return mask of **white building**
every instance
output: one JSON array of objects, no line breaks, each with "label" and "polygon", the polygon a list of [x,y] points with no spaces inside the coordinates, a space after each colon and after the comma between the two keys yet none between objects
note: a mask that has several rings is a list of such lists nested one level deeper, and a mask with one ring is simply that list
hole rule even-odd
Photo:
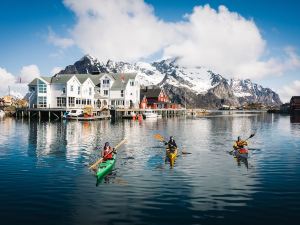
[{"label": "white building", "polygon": [[90,74],[59,74],[52,77],[40,77],[35,79],[30,83],[28,84],[29,88],[29,92],[27,96],[30,108],[61,108],[68,109],[75,108],[80,109],[90,104],[94,108],[111,108],[109,107],[118,108],[136,108],[139,106],[140,96],[140,86],[136,74],[127,73],[125,74],[116,74],[108,73],[106,74],[98,74],[94,75]]}]

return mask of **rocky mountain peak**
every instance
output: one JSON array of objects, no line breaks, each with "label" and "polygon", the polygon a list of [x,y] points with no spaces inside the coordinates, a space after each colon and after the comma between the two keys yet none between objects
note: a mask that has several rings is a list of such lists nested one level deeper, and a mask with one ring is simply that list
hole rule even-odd
[{"label": "rocky mountain peak", "polygon": [[201,66],[195,67],[185,67],[178,64],[179,58],[172,58],[154,62],[153,63],[139,62],[133,64],[125,62],[117,62],[109,59],[106,63],[99,62],[94,56],[86,55],[74,64],[68,66],[60,72],[61,74],[84,73],[91,73],[94,71],[116,73],[136,72],[142,86],[153,85],[158,85],[165,89],[173,101],[183,104],[187,103],[187,106],[209,108],[218,108],[224,104],[235,106],[239,106],[249,103],[261,103],[265,105],[280,105],[281,101],[277,93],[268,88],[265,88],[258,84],[254,83],[249,79],[228,79],[223,76]]}]

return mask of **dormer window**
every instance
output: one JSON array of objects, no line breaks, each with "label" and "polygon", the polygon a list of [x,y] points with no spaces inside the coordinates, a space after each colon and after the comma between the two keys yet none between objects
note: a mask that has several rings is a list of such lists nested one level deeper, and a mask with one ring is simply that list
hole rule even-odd
[{"label": "dormer window", "polygon": [[130,86],[134,86],[134,81],[130,81]]},{"label": "dormer window", "polygon": [[74,88],[74,86],[72,84],[70,87],[70,91],[73,92]]}]

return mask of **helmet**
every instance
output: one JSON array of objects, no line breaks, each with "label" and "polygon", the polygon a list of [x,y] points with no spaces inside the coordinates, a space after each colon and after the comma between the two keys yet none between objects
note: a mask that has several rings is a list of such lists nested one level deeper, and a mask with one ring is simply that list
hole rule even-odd
[{"label": "helmet", "polygon": [[173,140],[175,138],[172,136],[170,136],[170,140]]}]

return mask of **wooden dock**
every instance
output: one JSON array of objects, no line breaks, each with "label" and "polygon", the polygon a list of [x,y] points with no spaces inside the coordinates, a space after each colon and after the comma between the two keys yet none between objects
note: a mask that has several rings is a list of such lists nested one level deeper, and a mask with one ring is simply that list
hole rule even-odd
[{"label": "wooden dock", "polygon": [[[124,118],[129,118],[132,113],[138,114],[142,114],[145,112],[150,110],[154,112],[163,117],[169,117],[186,115],[186,108],[178,109],[145,109],[133,108],[131,109],[118,109],[94,110],[94,118],[85,117],[75,118],[70,119],[73,120],[92,120],[111,119],[116,120]],[[63,119],[64,112],[72,110],[68,108],[20,108],[16,109],[15,117],[20,118],[37,119],[39,120],[44,119],[49,120],[54,120]]]}]

